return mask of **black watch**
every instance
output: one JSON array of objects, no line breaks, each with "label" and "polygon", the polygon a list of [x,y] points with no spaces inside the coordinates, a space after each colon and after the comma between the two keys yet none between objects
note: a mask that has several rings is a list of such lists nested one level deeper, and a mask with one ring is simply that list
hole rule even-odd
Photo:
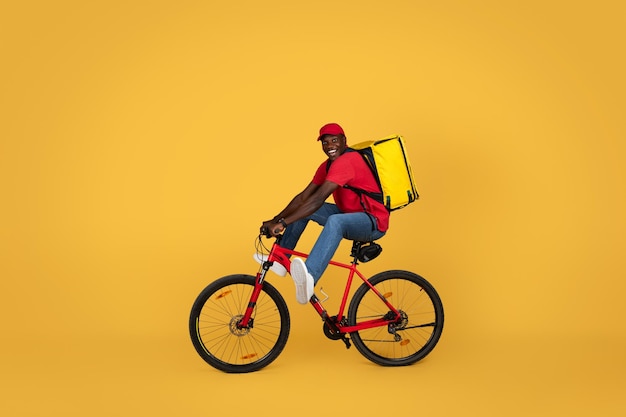
[{"label": "black watch", "polygon": [[287,228],[287,224],[284,219],[285,218],[282,218],[277,221],[281,224],[283,224],[281,225],[285,228]]}]

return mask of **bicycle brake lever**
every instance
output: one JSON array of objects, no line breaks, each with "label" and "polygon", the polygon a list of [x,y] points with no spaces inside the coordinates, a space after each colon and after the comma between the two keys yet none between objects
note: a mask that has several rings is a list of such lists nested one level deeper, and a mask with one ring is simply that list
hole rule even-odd
[{"label": "bicycle brake lever", "polygon": [[260,231],[262,235],[263,235],[268,238],[270,238],[272,237],[270,233],[269,234],[269,229],[266,227],[261,227]]}]

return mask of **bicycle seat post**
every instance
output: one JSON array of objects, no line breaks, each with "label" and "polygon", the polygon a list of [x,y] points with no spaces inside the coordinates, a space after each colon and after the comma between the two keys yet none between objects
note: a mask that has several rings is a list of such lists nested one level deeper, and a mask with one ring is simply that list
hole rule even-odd
[{"label": "bicycle seat post", "polygon": [[353,257],[352,264],[357,265],[358,263],[358,259],[359,251],[363,243],[364,242],[356,241],[357,240],[353,241],[350,257],[351,255],[352,259]]}]

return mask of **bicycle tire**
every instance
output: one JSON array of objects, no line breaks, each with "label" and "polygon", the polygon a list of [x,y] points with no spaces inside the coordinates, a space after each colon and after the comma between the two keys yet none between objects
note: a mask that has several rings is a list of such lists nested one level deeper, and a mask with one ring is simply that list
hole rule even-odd
[{"label": "bicycle tire", "polygon": [[221,278],[208,285],[197,297],[192,307],[189,322],[189,329],[192,342],[197,352],[203,360],[216,369],[229,373],[245,373],[257,371],[268,365],[278,357],[286,345],[290,330],[290,317],[286,302],[279,292],[269,283],[265,281],[258,299],[249,328],[240,329],[235,325],[243,315],[248,305],[255,283],[255,277],[247,275],[229,275]]},{"label": "bicycle tire", "polygon": [[[444,320],[443,304],[436,290],[425,278],[408,271],[390,270],[375,275],[368,280],[397,309],[406,314],[403,321],[394,326],[382,326],[351,333],[351,339],[359,352],[370,361],[383,366],[404,366],[413,364],[422,359],[432,351],[438,342],[443,330]],[[347,321],[352,327],[362,321],[383,317],[390,311],[379,297],[364,283],[356,291],[350,302]]]}]

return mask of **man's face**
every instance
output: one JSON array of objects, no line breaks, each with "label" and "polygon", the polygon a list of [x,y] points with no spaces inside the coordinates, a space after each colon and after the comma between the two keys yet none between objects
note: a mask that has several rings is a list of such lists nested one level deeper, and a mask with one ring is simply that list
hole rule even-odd
[{"label": "man's face", "polygon": [[321,140],[324,153],[328,156],[329,160],[333,161],[343,153],[347,147],[346,140],[345,136],[325,135]]}]

